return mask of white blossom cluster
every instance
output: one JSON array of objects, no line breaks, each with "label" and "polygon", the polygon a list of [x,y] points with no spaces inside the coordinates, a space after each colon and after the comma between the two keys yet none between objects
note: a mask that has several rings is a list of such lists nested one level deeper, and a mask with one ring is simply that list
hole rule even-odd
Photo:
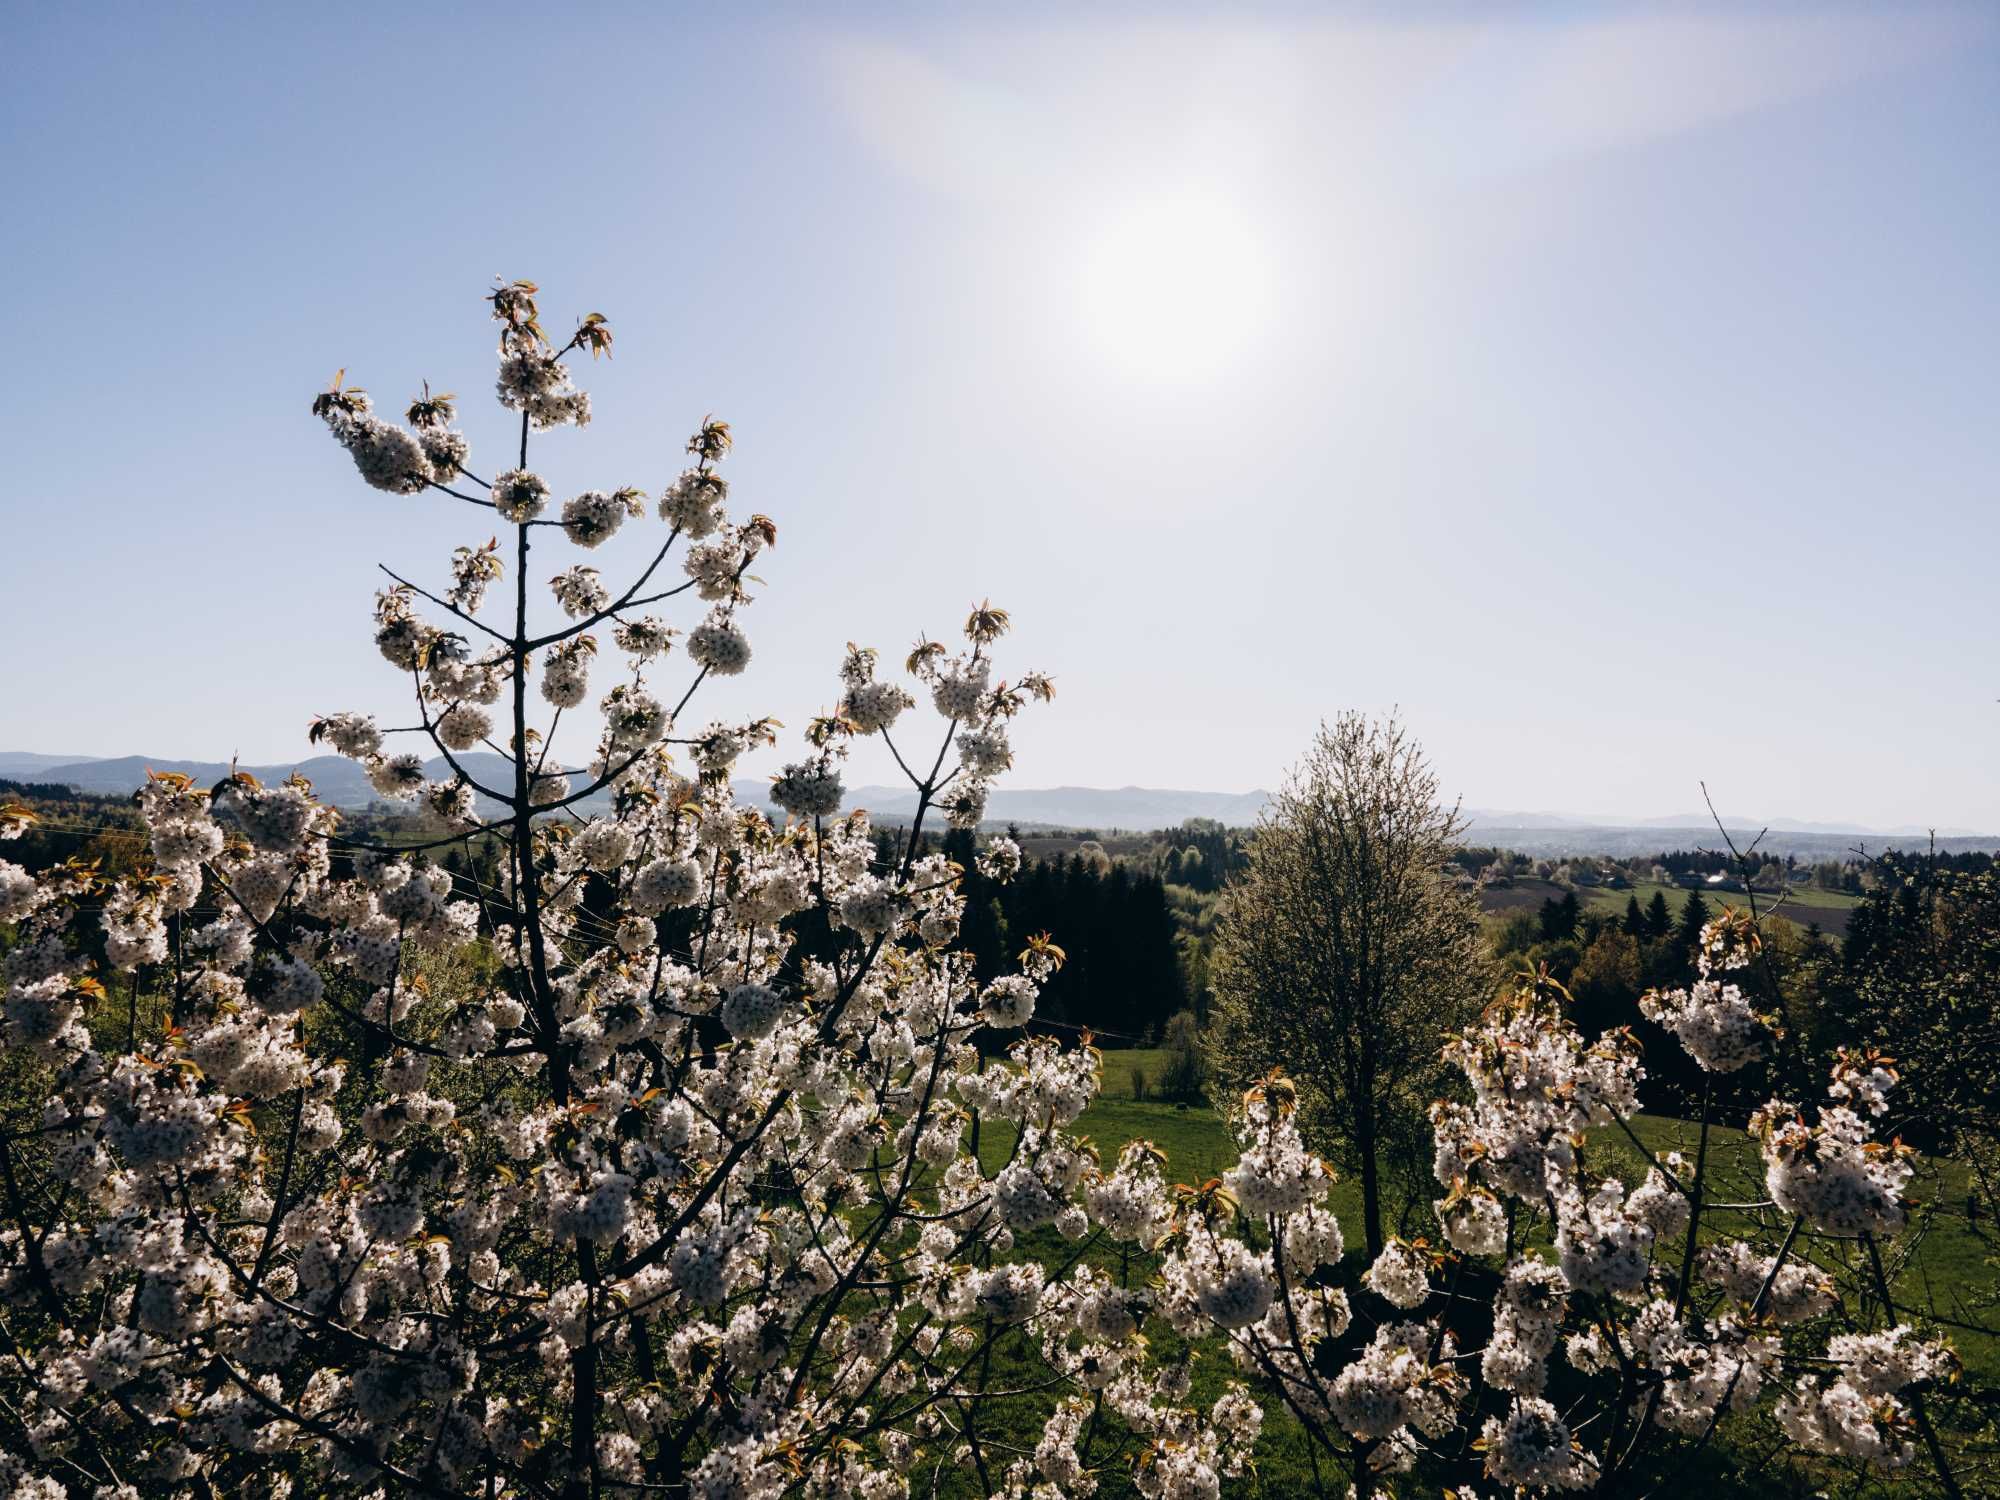
[{"label": "white blossom cluster", "polygon": [[1482,1428],[1481,1443],[1485,1451],[1485,1474],[1516,1489],[1553,1490],[1589,1489],[1599,1481],[1598,1461],[1585,1452],[1549,1402],[1536,1396],[1516,1400],[1504,1418],[1489,1418]]},{"label": "white blossom cluster", "polygon": [[1748,927],[1742,916],[1733,911],[1704,925],[1697,957],[1697,979],[1691,987],[1669,991],[1651,990],[1639,999],[1641,1014],[1673,1033],[1702,1069],[1718,1073],[1734,1072],[1764,1057],[1772,1032],[1771,1019],[1756,1011],[1740,987],[1717,976],[1746,966],[1755,946],[1755,928]]},{"label": "white blossom cluster", "polygon": [[1916,1455],[1910,1407],[1901,1397],[1909,1388],[1954,1377],[1957,1367],[1955,1358],[1943,1344],[1922,1339],[1906,1324],[1877,1333],[1837,1335],[1826,1351],[1837,1373],[1831,1376],[1807,1377],[1777,1403],[1776,1418],[1787,1436],[1809,1450],[1856,1459],[1873,1468],[1889,1471],[1907,1466]]},{"label": "white blossom cluster", "polygon": [[[1893,1233],[1905,1222],[1901,1194],[1916,1170],[1907,1147],[1873,1141],[1869,1123],[1845,1103],[1833,1102],[1819,1110],[1816,1123],[1808,1123],[1801,1109],[1786,1101],[1771,1100],[1752,1118],[1751,1130],[1761,1141],[1768,1191],[1780,1208],[1800,1216],[1815,1229],[1838,1235]],[[1876,1115],[1883,1113],[1895,1073],[1875,1059],[1859,1059],[1844,1051],[1828,1092],[1833,1101],[1856,1099]]]}]

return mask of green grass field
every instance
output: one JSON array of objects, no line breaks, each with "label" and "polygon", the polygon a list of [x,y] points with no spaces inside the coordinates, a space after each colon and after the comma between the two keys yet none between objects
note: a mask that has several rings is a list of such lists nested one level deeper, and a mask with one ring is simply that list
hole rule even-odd
[{"label": "green grass field", "polygon": [[[1775,907],[1778,915],[1803,925],[1823,918],[1824,913],[1846,913],[1859,904],[1859,898],[1847,894],[1798,885],[1785,893],[1781,904],[1775,893],[1756,892],[1756,905],[1760,914],[1770,914]],[[1624,912],[1629,899],[1636,897],[1642,908],[1648,905],[1656,893],[1663,893],[1676,915],[1686,901],[1687,889],[1644,880],[1623,891],[1599,887],[1580,888],[1578,893],[1587,910]],[[1750,897],[1742,891],[1704,891],[1704,899],[1712,905],[1748,906]]]}]

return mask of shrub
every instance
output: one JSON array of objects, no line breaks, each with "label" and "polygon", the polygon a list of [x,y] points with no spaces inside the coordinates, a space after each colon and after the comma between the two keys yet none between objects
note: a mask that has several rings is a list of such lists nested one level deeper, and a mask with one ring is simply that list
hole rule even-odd
[{"label": "shrub", "polygon": [[1206,1095],[1207,1068],[1201,1045],[1198,1024],[1192,1011],[1183,1010],[1170,1017],[1163,1034],[1163,1046],[1168,1056],[1160,1079],[1159,1093],[1163,1099],[1182,1104],[1204,1103]]}]

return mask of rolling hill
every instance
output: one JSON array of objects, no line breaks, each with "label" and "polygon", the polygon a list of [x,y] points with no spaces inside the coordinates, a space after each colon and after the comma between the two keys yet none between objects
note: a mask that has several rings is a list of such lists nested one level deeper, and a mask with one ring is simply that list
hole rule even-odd
[{"label": "rolling hill", "polygon": [[[1143,830],[1173,827],[1191,818],[1211,818],[1234,827],[1254,823],[1269,795],[1260,791],[1239,794],[1129,787],[1114,789],[1066,787],[1035,790],[1003,787],[994,791],[989,807],[989,823]],[[69,760],[20,752],[0,752],[0,775],[71,786],[85,793],[116,796],[129,794],[144,783],[148,770],[180,772],[207,786],[231,773],[228,762],[137,756]],[[287,764],[246,764],[238,767],[265,782],[281,781],[296,771],[309,779],[322,799],[338,807],[362,807],[379,800],[358,763],[336,755],[318,755]],[[908,787],[864,785],[848,789],[847,807],[866,807],[878,821],[893,822],[914,812],[916,794]],[[473,779],[498,788],[511,783],[511,767],[492,752],[474,751],[457,757]],[[768,804],[768,781],[745,778],[734,784],[739,799],[759,807]],[[451,774],[448,765],[438,757],[426,763],[426,774],[439,780]]]}]

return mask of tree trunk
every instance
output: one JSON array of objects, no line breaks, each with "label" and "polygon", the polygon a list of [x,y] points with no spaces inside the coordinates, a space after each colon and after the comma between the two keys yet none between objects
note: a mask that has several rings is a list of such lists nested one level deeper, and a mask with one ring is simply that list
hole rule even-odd
[{"label": "tree trunk", "polygon": [[1356,1101],[1355,1124],[1355,1144],[1360,1163],[1363,1204],[1363,1226],[1365,1243],[1371,1261],[1381,1253],[1385,1243],[1382,1221],[1376,1126],[1373,1099],[1365,1094]]}]

